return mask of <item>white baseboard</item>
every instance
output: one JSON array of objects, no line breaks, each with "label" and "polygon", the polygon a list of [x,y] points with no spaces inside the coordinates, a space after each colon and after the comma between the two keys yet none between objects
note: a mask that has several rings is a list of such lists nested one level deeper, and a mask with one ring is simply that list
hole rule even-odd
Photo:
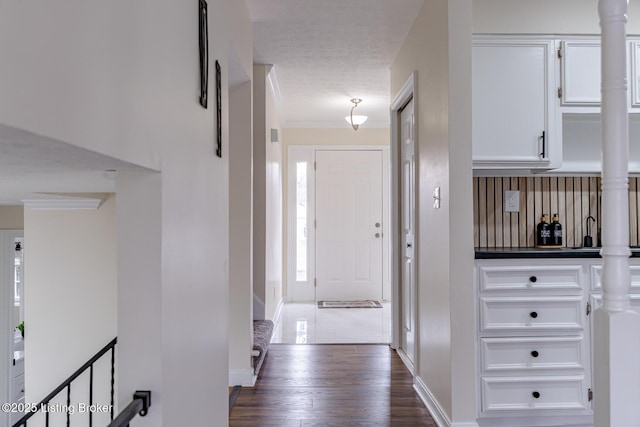
[{"label": "white baseboard", "polygon": [[414,389],[427,408],[438,427],[451,427],[452,424],[448,416],[435,397],[430,391],[422,379],[417,374],[414,378]]},{"label": "white baseboard", "polygon": [[438,427],[480,427],[476,422],[460,422],[452,423],[449,417],[424,382],[419,376],[414,376],[414,389],[427,408]]},{"label": "white baseboard", "polygon": [[254,373],[253,368],[249,369],[229,369],[229,386],[232,387],[238,385],[245,387],[251,387],[255,386],[256,381],[257,377]]},{"label": "white baseboard", "polygon": [[283,308],[284,304],[284,300],[282,299],[281,298],[277,306],[272,320],[274,324],[274,333],[272,336],[272,340],[274,335],[275,337],[275,327],[278,325]]},{"label": "white baseboard", "polygon": [[413,377],[414,375],[414,365],[401,347],[395,350],[401,360],[407,368],[411,374]]}]

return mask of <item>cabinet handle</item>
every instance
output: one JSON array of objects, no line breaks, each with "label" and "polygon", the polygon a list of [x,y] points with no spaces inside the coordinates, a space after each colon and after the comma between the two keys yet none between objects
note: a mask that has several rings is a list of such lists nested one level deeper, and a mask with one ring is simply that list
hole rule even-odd
[{"label": "cabinet handle", "polygon": [[541,140],[542,148],[540,155],[541,159],[545,159],[546,155],[546,150],[545,135],[545,131],[543,130],[541,135],[538,139],[540,142]]},{"label": "cabinet handle", "polygon": [[532,357],[537,358],[539,355],[538,351],[532,351],[531,354]]},{"label": "cabinet handle", "polygon": [[531,276],[529,279],[530,282],[535,283],[537,282],[537,277],[535,276]]},{"label": "cabinet handle", "polygon": [[538,399],[540,397],[540,393],[536,391],[535,390],[532,394],[532,396],[536,399]]},{"label": "cabinet handle", "polygon": [[536,318],[538,317],[538,313],[534,311],[535,312],[531,312],[530,315],[530,317],[535,319]]}]

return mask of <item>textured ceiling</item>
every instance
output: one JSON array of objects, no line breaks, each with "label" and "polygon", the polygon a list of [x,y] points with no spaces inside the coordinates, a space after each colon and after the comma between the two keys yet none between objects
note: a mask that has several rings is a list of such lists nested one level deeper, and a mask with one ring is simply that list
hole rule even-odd
[{"label": "textured ceiling", "polygon": [[147,170],[142,168],[87,150],[0,124],[0,205],[21,205],[23,200],[61,199],[60,197],[50,193],[102,193],[115,191],[115,180],[112,174],[104,171],[115,170]]},{"label": "textured ceiling", "polygon": [[360,98],[364,101],[356,109],[357,113],[369,116],[369,121],[362,127],[389,127],[389,68],[422,5],[423,0],[247,0],[254,25],[254,63],[273,64],[280,91],[280,110],[284,127],[349,127],[344,118],[351,109],[350,98]]}]

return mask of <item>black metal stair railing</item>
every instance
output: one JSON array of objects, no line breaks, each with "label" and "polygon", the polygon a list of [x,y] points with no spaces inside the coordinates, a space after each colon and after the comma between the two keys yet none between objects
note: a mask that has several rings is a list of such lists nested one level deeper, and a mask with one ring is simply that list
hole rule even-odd
[{"label": "black metal stair railing", "polygon": [[129,423],[137,414],[143,417],[147,415],[148,409],[151,405],[151,391],[145,390],[147,391],[136,391],[133,396],[133,400],[107,427],[129,427]]},{"label": "black metal stair railing", "polygon": [[[28,412],[11,427],[27,427],[27,421],[42,409],[47,407],[51,400],[55,398],[61,392],[66,389],[67,395],[67,407],[71,407],[71,396],[72,382],[89,368],[89,406],[93,405],[93,380],[94,376],[93,369],[94,364],[104,355],[110,351],[111,355],[110,408],[110,420],[114,421],[114,415],[113,411],[114,405],[115,379],[115,348],[117,341],[117,336],[76,371],[34,407],[30,407]],[[67,411],[67,416],[66,425],[69,427],[71,419],[71,411]],[[49,427],[49,412],[45,413],[45,427]],[[89,411],[89,427],[92,427],[92,413]]]}]

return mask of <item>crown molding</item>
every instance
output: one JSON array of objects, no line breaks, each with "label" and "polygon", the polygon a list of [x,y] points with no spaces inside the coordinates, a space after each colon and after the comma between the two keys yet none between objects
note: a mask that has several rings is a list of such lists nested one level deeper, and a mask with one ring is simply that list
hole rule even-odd
[{"label": "crown molding", "polygon": [[28,199],[22,200],[24,207],[36,210],[97,210],[102,204],[104,200],[100,199],[84,198],[77,198],[73,199]]}]

